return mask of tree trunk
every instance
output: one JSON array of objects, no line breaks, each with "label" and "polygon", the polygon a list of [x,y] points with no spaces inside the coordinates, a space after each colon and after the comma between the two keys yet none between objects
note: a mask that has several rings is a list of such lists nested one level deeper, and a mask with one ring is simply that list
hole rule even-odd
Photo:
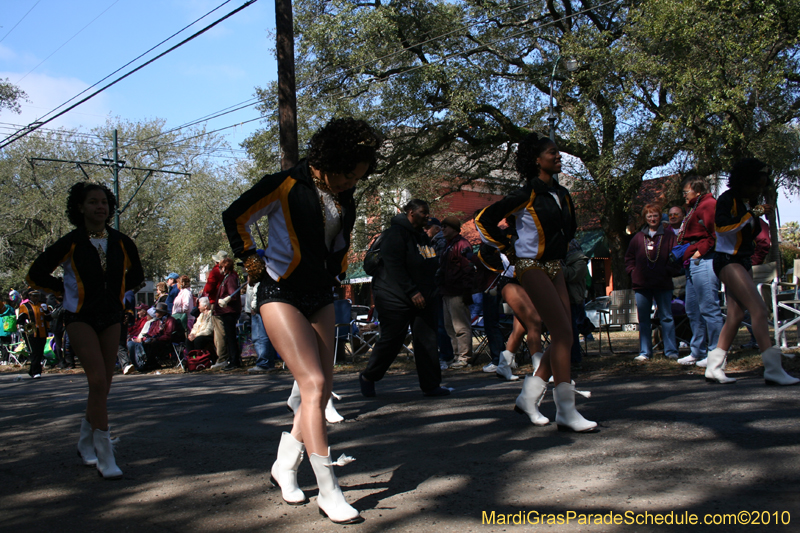
[{"label": "tree trunk", "polygon": [[630,277],[625,270],[625,263],[624,258],[627,251],[628,245],[632,237],[626,233],[626,225],[627,216],[625,212],[619,208],[607,205],[606,212],[601,218],[601,226],[608,241],[612,272],[612,286],[613,290],[629,289],[631,285]]}]

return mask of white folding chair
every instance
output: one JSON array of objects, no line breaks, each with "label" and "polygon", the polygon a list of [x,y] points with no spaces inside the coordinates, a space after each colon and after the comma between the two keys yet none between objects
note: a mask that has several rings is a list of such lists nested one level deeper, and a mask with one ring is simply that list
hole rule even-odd
[{"label": "white folding chair", "polygon": [[[795,259],[794,264],[793,283],[780,282],[777,275],[771,283],[771,293],[773,316],[773,323],[776,346],[787,349],[786,330],[800,323],[800,296],[798,293],[798,273],[800,273],[800,260]],[[787,318],[781,319],[781,310]]]}]

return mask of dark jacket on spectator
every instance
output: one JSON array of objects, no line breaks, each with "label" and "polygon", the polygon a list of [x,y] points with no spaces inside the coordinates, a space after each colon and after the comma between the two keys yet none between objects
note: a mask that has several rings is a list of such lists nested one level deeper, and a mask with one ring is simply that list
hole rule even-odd
[{"label": "dark jacket on spectator", "polygon": [[231,273],[223,278],[218,286],[212,309],[212,316],[235,313],[237,317],[241,314],[242,310],[241,298],[239,293],[232,297],[227,306],[223,308],[219,306],[217,302],[221,299],[233,294],[239,286],[237,273]]},{"label": "dark jacket on spectator", "polygon": [[217,263],[208,274],[206,283],[201,294],[207,296],[211,304],[216,303],[216,296],[219,285],[223,278],[223,277],[219,269],[219,264]]},{"label": "dark jacket on spectator", "polygon": [[422,230],[413,227],[405,214],[399,214],[391,220],[391,226],[384,234],[381,246],[381,257],[383,261],[383,271],[377,276],[373,277],[373,289],[382,293],[383,297],[390,298],[398,303],[413,308],[412,297],[419,292],[426,301],[434,297],[438,290],[435,281],[435,276],[439,263],[438,258],[429,238]]},{"label": "dark jacket on spectator", "polygon": [[[631,276],[633,290],[673,290],[673,285],[672,277],[680,274],[679,270],[680,266],[670,261],[669,256],[670,252],[676,243],[676,237],[673,232],[667,230],[660,224],[655,234],[651,239],[647,225],[643,230],[636,233],[630,243],[625,256],[625,269]],[[647,250],[647,244],[653,245],[653,250]]]},{"label": "dark jacket on spectator", "polygon": [[156,318],[151,325],[144,339],[152,339],[159,342],[179,342],[175,335],[178,328],[178,324],[176,320],[169,315],[165,315],[161,319]]},{"label": "dark jacket on spectator", "polygon": [[442,278],[441,293],[445,296],[465,296],[473,293],[475,281],[475,268],[471,261],[473,254],[471,245],[462,235],[458,234],[447,245],[444,255],[441,259]]}]

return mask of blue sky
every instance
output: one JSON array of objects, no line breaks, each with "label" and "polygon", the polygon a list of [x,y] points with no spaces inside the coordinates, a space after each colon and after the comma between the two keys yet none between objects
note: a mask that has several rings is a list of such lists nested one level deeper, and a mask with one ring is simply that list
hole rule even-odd
[{"label": "blue sky", "polygon": [[[201,16],[222,4],[224,0],[0,0],[0,78],[7,78],[27,92],[30,102],[23,103],[21,116],[4,110],[0,115],[0,134],[4,137],[11,132],[9,124],[27,124],[34,121]],[[274,38],[274,0],[259,0],[207,32],[136,73],[48,125],[88,129],[116,116],[132,121],[164,118],[169,129],[253,98],[255,86],[265,86],[276,77],[276,65],[272,49]],[[141,63],[243,4],[246,0],[233,0],[137,63]],[[243,159],[239,144],[260,125],[258,121],[221,131],[234,150],[232,156]],[[208,122],[207,129],[214,130],[257,118],[258,112],[251,107]],[[796,194],[789,198],[781,191],[779,205],[781,221],[800,221],[800,203]]]}]

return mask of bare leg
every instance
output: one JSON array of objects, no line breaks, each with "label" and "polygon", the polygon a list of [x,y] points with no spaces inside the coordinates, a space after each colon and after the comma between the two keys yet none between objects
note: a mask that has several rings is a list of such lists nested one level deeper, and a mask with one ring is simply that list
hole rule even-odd
[{"label": "bare leg", "polygon": [[513,330],[508,340],[506,349],[514,353],[518,350],[522,340],[522,334],[526,331],[531,353],[541,352],[542,346],[541,338],[542,330],[542,319],[534,306],[525,290],[519,285],[510,282],[503,289],[503,297],[515,313],[515,318]]},{"label": "bare leg", "polygon": [[769,335],[766,304],[756,288],[751,275],[742,265],[732,263],[724,266],[720,273],[720,280],[725,284],[728,307],[728,314],[719,337],[718,347],[727,351],[730,347],[741,324],[745,309],[750,312],[752,322],[753,334],[762,353],[773,345]]},{"label": "bare leg", "polygon": [[83,367],[88,381],[89,391],[86,413],[86,418],[91,424],[93,429],[108,430],[108,421],[107,400],[113,376],[117,355],[117,347],[119,339],[119,324],[108,327],[98,335],[91,326],[85,323],[75,322],[67,326],[67,332],[71,340],[71,344]]},{"label": "bare leg", "polygon": [[570,374],[570,355],[572,343],[572,326],[568,295],[564,278],[563,272],[558,274],[555,279],[551,281],[547,274],[537,269],[530,269],[523,274],[521,282],[527,293],[533,305],[540,314],[543,320],[547,325],[551,335],[551,344],[545,352],[536,375],[544,380],[548,380],[552,372],[556,385],[564,382],[569,383],[571,379]]},{"label": "bare leg", "polygon": [[329,305],[316,312],[309,321],[297,308],[289,304],[277,302],[271,302],[262,306],[260,311],[268,336],[297,381],[301,396],[301,407],[295,414],[292,436],[300,442],[304,443],[309,454],[316,454],[324,457],[328,455],[327,431],[324,410],[332,389],[334,342],[334,314],[333,305]]}]

